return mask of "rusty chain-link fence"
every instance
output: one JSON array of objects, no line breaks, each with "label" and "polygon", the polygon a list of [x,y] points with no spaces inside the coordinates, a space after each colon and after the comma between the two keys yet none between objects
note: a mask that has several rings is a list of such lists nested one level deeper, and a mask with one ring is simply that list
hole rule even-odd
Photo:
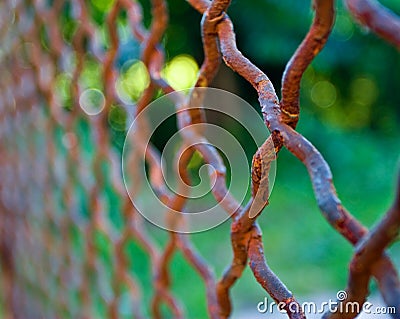
[{"label": "rusty chain-link fence", "polygon": [[[397,196],[392,207],[372,230],[368,230],[343,207],[336,194],[329,166],[313,144],[295,130],[299,114],[300,81],[307,67],[324,46],[334,23],[334,0],[313,0],[315,17],[308,33],[287,65],[282,82],[282,96],[279,100],[268,77],[237,50],[232,22],[226,12],[230,4],[228,0],[187,0],[202,16],[202,38],[205,58],[197,77],[195,88],[208,87],[216,74],[221,61],[248,81],[257,92],[265,124],[271,134],[253,157],[251,177],[252,197],[244,206],[232,196],[226,186],[226,169],[218,152],[193,125],[206,122],[202,108],[203,92],[194,88],[187,95],[175,91],[162,75],[165,57],[161,40],[168,25],[167,3],[163,0],[151,0],[152,22],[150,28],[144,28],[140,3],[130,0],[114,0],[103,22],[95,17],[90,3],[84,0],[3,0],[0,4],[0,138],[0,243],[2,312],[4,318],[126,318],[197,317],[184,312],[179,296],[173,293],[173,283],[170,277],[173,255],[179,251],[204,282],[206,293],[204,300],[210,318],[228,318],[233,311],[229,293],[248,263],[255,278],[271,297],[285,309],[289,318],[306,318],[294,296],[267,265],[263,251],[262,237],[257,221],[269,195],[269,169],[280,149],[285,147],[307,167],[319,207],[328,222],[356,248],[349,269],[346,304],[350,302],[365,303],[371,278],[375,279],[386,304],[397,309],[392,318],[400,318],[400,282],[396,269],[385,251],[398,234],[400,225],[400,179],[397,186]],[[225,273],[216,275],[191,243],[190,235],[167,230],[168,239],[160,246],[146,230],[145,222],[125,189],[121,171],[121,153],[114,141],[125,137],[127,119],[133,120],[161,92],[166,94],[175,92],[173,101],[177,111],[177,125],[184,141],[177,160],[177,169],[183,181],[190,184],[187,166],[195,151],[213,168],[209,173],[214,183],[211,192],[231,219],[231,247],[234,256]],[[118,24],[125,22],[131,35],[140,45],[140,59],[148,72],[149,82],[134,105],[125,102],[117,92],[116,83],[123,70],[115,65],[122,35]],[[150,183],[155,193],[167,209],[181,213],[169,215],[167,225],[183,224],[187,193],[171,193],[163,179],[160,155],[152,143],[144,144],[145,122],[140,122],[131,139],[137,150],[144,153]],[[373,0],[346,0],[347,7],[357,21],[400,49],[400,19]],[[131,266],[135,261],[126,248],[133,242],[151,259],[152,286],[143,288]],[[135,169],[144,164],[133,151],[123,163],[130,168],[135,186]],[[354,318],[358,313],[344,310],[324,313],[323,319]],[[150,304],[143,303],[143,289],[153,291]],[[89,68],[96,77],[88,77],[86,73]],[[129,305],[121,311],[123,302]]]}]

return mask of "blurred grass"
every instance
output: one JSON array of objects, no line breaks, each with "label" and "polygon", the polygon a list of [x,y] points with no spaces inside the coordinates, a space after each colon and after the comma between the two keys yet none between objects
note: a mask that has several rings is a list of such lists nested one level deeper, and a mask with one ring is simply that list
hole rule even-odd
[{"label": "blurred grass", "polygon": [[[286,150],[282,150],[278,158],[276,181],[270,199],[270,204],[258,220],[262,228],[266,259],[270,266],[289,288],[297,295],[317,294],[323,291],[337,291],[346,287],[348,271],[348,264],[352,255],[352,247],[329,226],[318,209],[307,172],[304,166]],[[366,226],[370,227],[386,212],[392,201],[394,194],[394,182],[399,166],[400,136],[387,136],[376,134],[366,130],[351,132],[322,124],[310,113],[304,110],[298,130],[311,140],[325,157],[331,167],[339,196],[347,209]],[[206,317],[204,285],[192,268],[188,265],[181,255],[177,253],[171,265],[173,288],[174,293],[182,299],[190,319]],[[230,221],[208,231],[190,235],[191,239],[210,265],[215,269],[218,279],[231,260],[232,256],[229,237]],[[266,295],[252,275],[248,268],[232,290],[235,308],[254,306]],[[136,249],[131,251],[132,256],[137,265],[134,271],[141,278],[145,278],[144,287],[150,284],[149,262],[146,256]],[[154,226],[148,226],[150,231],[158,240],[161,245],[165,244],[166,237],[163,231]],[[398,266],[400,246],[396,243],[391,249]],[[145,288],[146,294],[151,290]],[[146,295],[147,301],[150,296]]]},{"label": "blurred grass", "polygon": [[[400,64],[397,52],[367,31],[356,26],[339,4],[337,22],[326,48],[307,71],[303,81],[301,121],[298,128],[322,153],[331,167],[339,196],[351,213],[369,228],[380,219],[391,203],[394,192],[394,181],[398,168],[400,141],[398,104],[400,93],[398,89]],[[282,150],[278,157],[277,174],[269,205],[258,220],[262,228],[266,259],[270,266],[295,295],[317,294],[326,290],[338,291],[346,286],[348,265],[352,252],[351,246],[327,224],[318,209],[307,172],[304,166],[286,150]],[[284,66],[306,33],[312,18],[310,6],[291,1],[264,1],[252,0],[244,4],[233,0],[229,13],[235,25],[239,49],[267,73],[278,88]],[[202,53],[199,24],[201,16],[181,0],[170,0],[171,23],[165,40],[168,59],[187,52],[202,62]],[[182,301],[188,318],[206,318],[205,289],[202,281],[178,252],[171,262],[172,290]],[[230,221],[213,229],[189,236],[219,279],[232,257],[230,242]],[[130,269],[140,283],[143,293],[143,305],[149,305],[154,290],[151,279],[151,262],[148,255],[133,241],[124,248],[130,260]],[[253,307],[266,295],[247,268],[232,290],[234,308]],[[94,241],[105,278],[97,279],[108,282],[113,272],[113,249],[104,234],[96,233]],[[123,227],[120,199],[112,190],[108,179],[102,194],[108,206],[107,218],[118,231]],[[96,150],[90,138],[90,125],[85,119],[77,123],[76,132],[84,151],[82,155],[89,173]],[[120,150],[123,145],[126,116],[115,105],[110,120],[113,144]],[[74,255],[83,264],[86,239],[81,229],[71,227]],[[118,62],[121,66],[126,60],[139,57],[139,45],[133,39],[122,44]],[[87,195],[82,185],[76,188],[79,216],[86,221],[90,218]],[[237,93],[247,100],[255,99],[255,92],[236,75],[229,73],[229,80],[236,83]],[[95,21],[101,25],[111,2],[93,1],[92,15]],[[145,227],[162,247],[166,244],[168,237],[165,231],[147,223]],[[55,144],[61,145],[59,157],[67,157],[68,148],[62,147],[65,132],[60,128],[55,135]],[[93,294],[99,319],[105,315],[104,303],[99,296],[100,292],[94,289]],[[96,65],[87,63],[85,76],[90,80],[98,80]],[[396,265],[400,266],[400,247],[396,242],[390,250]],[[150,23],[149,3],[143,1],[146,26]],[[383,2],[399,12],[399,1],[387,0]],[[62,191],[55,189],[56,202],[62,202]],[[72,298],[79,307],[79,297],[74,290]],[[70,26],[66,33],[72,35],[74,28]],[[129,300],[122,303],[122,307],[129,307]],[[105,176],[109,176],[108,168],[104,167]],[[166,317],[173,317],[164,309]],[[60,205],[61,213],[67,208]],[[98,86],[97,82],[86,84]],[[225,76],[222,82],[229,83]],[[57,172],[64,175],[70,172]]]}]

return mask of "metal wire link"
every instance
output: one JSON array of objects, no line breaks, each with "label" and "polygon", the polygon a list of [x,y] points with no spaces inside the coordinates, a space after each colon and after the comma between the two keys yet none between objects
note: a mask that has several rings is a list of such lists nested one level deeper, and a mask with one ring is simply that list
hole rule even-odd
[{"label": "metal wire link", "polygon": [[[263,199],[268,197],[268,182],[265,178],[276,155],[284,146],[307,167],[320,210],[332,227],[356,247],[351,264],[345,303],[355,301],[361,305],[365,302],[371,277],[376,279],[386,303],[400,312],[400,283],[396,269],[385,252],[400,229],[400,178],[397,187],[397,196],[392,207],[377,226],[369,232],[344,208],[336,194],[328,164],[312,143],[295,130],[300,110],[300,81],[306,68],[323,48],[334,24],[334,0],[313,0],[315,17],[308,33],[288,63],[282,81],[282,96],[280,101],[268,77],[238,50],[232,23],[226,12],[230,4],[230,0],[187,0],[203,16],[201,25],[204,60],[189,96],[180,95],[161,75],[165,60],[162,38],[169,24],[166,0],[151,0],[152,23],[148,29],[144,28],[140,3],[130,0],[112,0],[106,15],[99,20],[89,2],[82,0],[5,0],[0,3],[0,63],[2,71],[0,87],[0,241],[1,299],[5,318],[162,318],[164,305],[175,319],[188,317],[179,298],[173,292],[171,273],[173,255],[179,252],[204,282],[206,293],[205,300],[210,318],[228,318],[233,311],[229,293],[248,263],[255,278],[276,302],[283,304],[289,318],[306,318],[301,309],[292,293],[269,267],[264,256],[262,236],[257,220],[262,214],[253,204],[257,191],[263,192]],[[216,180],[213,195],[230,217],[233,259],[219,280],[191,242],[190,236],[170,231],[165,242],[160,246],[147,230],[145,221],[131,202],[121,176],[121,153],[115,145],[119,128],[118,113],[132,120],[155,98],[159,90],[166,94],[174,92],[178,126],[184,144],[177,162],[182,179],[189,184],[188,164],[195,151],[214,169],[210,177]],[[202,97],[197,88],[208,87],[217,73],[222,61],[250,83],[257,92],[264,121],[271,135],[254,155],[252,166],[252,198],[242,207],[226,187],[226,169],[219,154],[212,145],[204,146],[207,142],[202,132],[193,128],[193,124],[205,122]],[[140,46],[140,59],[149,73],[149,83],[134,106],[121,99],[115,85],[122,71],[116,67],[121,44],[120,17],[125,17],[132,37]],[[400,18],[373,0],[345,0],[349,10],[359,22],[399,48]],[[181,212],[185,210],[186,198],[169,191],[162,177],[160,155],[153,144],[145,145],[143,132],[139,130],[133,142],[145,151],[151,186],[165,205]],[[149,305],[143,302],[146,293],[132,267],[136,262],[127,249],[133,243],[148,256],[152,269],[152,296]],[[93,87],[104,108],[94,115],[82,108],[82,98],[89,87]],[[127,160],[135,183],[141,161],[134,151]],[[356,313],[327,312],[322,318],[355,318]],[[167,221],[171,224],[183,222],[179,214]],[[90,78],[85,73],[88,68],[97,76]],[[123,300],[128,300],[129,307],[122,307]],[[191,146],[183,153],[185,144]],[[139,124],[146,128],[145,120]]]}]

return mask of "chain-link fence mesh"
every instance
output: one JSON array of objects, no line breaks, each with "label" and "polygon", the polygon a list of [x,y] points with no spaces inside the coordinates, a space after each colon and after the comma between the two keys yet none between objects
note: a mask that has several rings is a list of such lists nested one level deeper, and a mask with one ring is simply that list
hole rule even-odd
[{"label": "chain-link fence mesh", "polygon": [[[201,26],[205,60],[198,74],[195,87],[207,87],[213,79],[222,60],[251,84],[257,92],[265,123],[271,134],[254,156],[252,166],[252,197],[246,205],[237,202],[226,187],[225,164],[212,145],[206,143],[201,130],[191,128],[193,124],[206,122],[202,108],[203,91],[192,89],[187,96],[179,92],[173,95],[177,121],[184,143],[177,161],[179,174],[189,184],[188,164],[195,151],[212,167],[209,178],[215,181],[212,193],[231,219],[231,238],[233,259],[219,279],[192,245],[188,235],[172,231],[160,246],[146,230],[143,219],[128,196],[122,177],[122,148],[128,125],[157,95],[176,92],[162,75],[164,56],[162,37],[168,25],[167,7],[163,0],[151,0],[152,23],[148,29],[144,28],[140,4],[132,0],[98,1],[98,6],[108,6],[104,16],[90,3],[84,0],[3,0],[0,5],[1,76],[0,81],[0,208],[1,298],[4,318],[96,318],[197,317],[184,312],[179,296],[174,293],[171,279],[172,257],[178,251],[204,282],[206,293],[204,299],[210,318],[226,318],[232,313],[230,290],[248,263],[256,279],[277,303],[281,302],[290,318],[305,318],[293,295],[267,265],[264,257],[262,239],[257,219],[268,200],[270,167],[280,149],[285,147],[303,162],[309,172],[319,207],[329,223],[356,248],[349,272],[346,303],[354,301],[362,305],[367,295],[370,278],[375,278],[386,303],[397,310],[393,317],[400,318],[400,282],[395,268],[384,251],[397,235],[400,224],[400,195],[380,223],[370,232],[345,210],[335,192],[329,167],[317,149],[295,130],[299,113],[300,80],[304,71],[325,44],[334,23],[334,0],[313,0],[315,16],[309,32],[287,65],[282,84],[282,98],[280,102],[268,77],[237,50],[232,23],[226,13],[230,0],[192,0],[188,1],[203,17]],[[184,213],[186,199],[184,195],[171,193],[163,180],[160,155],[152,143],[144,144],[145,122],[140,122],[131,141],[139,152],[143,151],[151,185],[160,200],[166,207]],[[374,1],[347,0],[347,6],[356,19],[400,49],[400,19]],[[129,248],[133,245],[148,257],[151,265],[151,287],[142,287],[133,266],[136,262]],[[121,40],[128,36],[140,45],[140,62],[130,63],[128,71],[120,66]],[[135,170],[144,164],[134,151],[124,159],[134,186],[137,181]],[[136,68],[147,74],[121,84],[120,79]],[[325,313],[324,318],[353,318],[357,313]],[[171,226],[182,222],[183,215],[175,214],[166,223]],[[143,302],[144,290],[151,291],[151,302]],[[136,103],[131,103],[122,97],[119,88]]]}]

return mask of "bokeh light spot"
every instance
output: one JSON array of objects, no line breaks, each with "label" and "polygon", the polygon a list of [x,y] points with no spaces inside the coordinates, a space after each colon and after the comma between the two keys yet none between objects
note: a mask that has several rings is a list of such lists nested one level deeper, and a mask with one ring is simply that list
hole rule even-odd
[{"label": "bokeh light spot", "polygon": [[346,116],[345,120],[348,127],[357,128],[361,128],[366,126],[370,124],[371,110],[371,108],[369,107],[364,106],[357,102],[353,102],[348,105],[348,111],[346,112]]},{"label": "bokeh light spot", "polygon": [[116,90],[118,95],[121,100],[128,104],[133,103],[139,99],[144,90],[149,86],[150,80],[148,72],[146,67],[143,62],[135,60],[131,60],[127,62],[122,66],[121,73],[116,83]]},{"label": "bokeh light spot", "polygon": [[336,18],[336,23],[334,27],[333,34],[337,38],[342,41],[346,41],[350,39],[353,36],[354,32],[354,25],[352,21],[348,15],[342,14],[338,14]]},{"label": "bokeh light spot", "polygon": [[115,106],[112,106],[108,115],[108,121],[110,125],[114,130],[119,131],[123,131],[127,130],[127,123],[128,115],[125,109],[122,107],[118,105],[113,105]]},{"label": "bokeh light spot", "polygon": [[377,98],[379,92],[375,82],[371,78],[361,77],[354,80],[351,84],[351,95],[353,100],[358,103],[362,105],[367,106],[371,105]]},{"label": "bokeh light spot", "polygon": [[162,71],[162,75],[175,90],[181,90],[186,89],[192,87],[195,83],[197,78],[197,74],[199,69],[197,64],[193,57],[186,55],[178,55],[171,60]]},{"label": "bokeh light spot", "polygon": [[331,82],[327,81],[318,81],[313,87],[311,91],[311,97],[313,102],[318,106],[324,108],[328,107],[334,104],[336,100],[337,96],[336,89],[334,85]]},{"label": "bokeh light spot", "polygon": [[101,67],[99,63],[90,59],[87,59],[84,64],[79,80],[79,84],[83,86],[85,88],[95,88],[100,89],[102,86],[102,72]]},{"label": "bokeh light spot", "polygon": [[58,99],[60,102],[62,107],[69,107],[71,95],[71,88],[72,76],[68,73],[61,73],[56,77],[55,84],[55,89]]},{"label": "bokeh light spot", "polygon": [[105,106],[105,99],[104,95],[100,90],[91,88],[86,90],[81,94],[79,99],[79,103],[81,107],[84,111],[86,113],[89,115],[96,115],[100,113],[104,108]]},{"label": "bokeh light spot", "polygon": [[62,137],[62,143],[67,149],[71,149],[75,147],[78,143],[78,140],[76,134],[73,132],[66,132]]}]

